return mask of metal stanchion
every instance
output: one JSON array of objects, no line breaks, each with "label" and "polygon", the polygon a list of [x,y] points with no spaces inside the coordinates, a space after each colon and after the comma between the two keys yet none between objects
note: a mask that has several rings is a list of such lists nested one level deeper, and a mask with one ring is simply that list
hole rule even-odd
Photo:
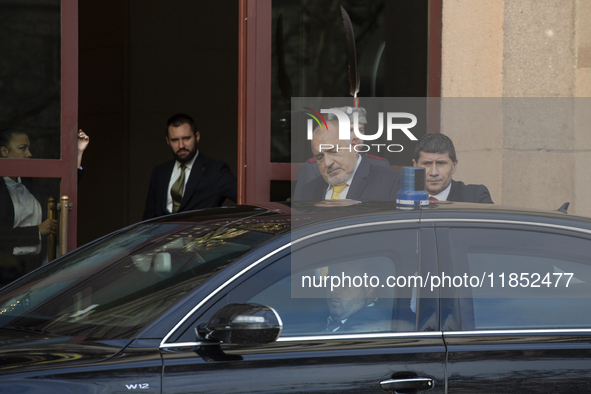
[{"label": "metal stanchion", "polygon": [[[56,258],[56,234],[49,234],[48,237],[47,249],[48,261],[50,262]],[[55,198],[51,197],[48,200],[48,219],[56,219],[57,214],[56,211],[57,207],[56,206],[56,202]]]},{"label": "metal stanchion", "polygon": [[68,196],[62,196],[60,204],[60,215],[59,238],[59,257],[67,253],[68,237],[68,216],[70,207],[69,200]]}]

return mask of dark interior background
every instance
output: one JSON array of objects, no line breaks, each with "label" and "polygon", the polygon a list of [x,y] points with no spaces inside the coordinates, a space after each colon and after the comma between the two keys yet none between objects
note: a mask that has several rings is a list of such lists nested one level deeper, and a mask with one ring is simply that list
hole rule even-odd
[{"label": "dark interior background", "polygon": [[235,175],[237,158],[238,1],[171,0],[79,0],[79,125],[90,137],[90,144],[83,158],[85,173],[79,186],[79,202],[78,245],[82,245],[108,233],[141,220],[152,168],[173,157],[165,143],[165,122],[173,113],[184,112],[194,117],[201,135],[200,149],[209,156],[226,161]]},{"label": "dark interior background", "polygon": [[[78,215],[78,246],[141,220],[152,168],[172,157],[165,143],[164,124],[171,115],[182,111],[194,117],[201,133],[200,149],[208,155],[227,162],[235,175],[237,171],[238,10],[238,1],[176,0],[79,0],[79,125],[92,139],[82,161],[86,171],[79,186]],[[348,96],[347,68],[340,5],[346,7],[354,24],[363,87],[359,97],[423,97],[427,96],[428,36],[429,0],[273,0],[272,110],[271,129],[272,161],[290,162],[290,139],[280,121],[289,109],[289,96]],[[280,201],[290,197],[293,181],[272,181],[270,200]],[[387,43],[373,84],[367,77],[375,66],[380,43]],[[410,151],[388,158],[392,165],[410,165]],[[278,37],[284,42],[279,53]]]}]

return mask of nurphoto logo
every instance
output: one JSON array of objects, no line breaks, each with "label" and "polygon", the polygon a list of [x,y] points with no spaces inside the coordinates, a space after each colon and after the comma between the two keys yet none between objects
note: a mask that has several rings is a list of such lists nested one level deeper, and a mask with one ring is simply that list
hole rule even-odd
[{"label": "nurphoto logo", "polygon": [[[363,133],[359,131],[359,112],[349,109],[352,113],[348,114],[342,110],[334,108],[326,109],[321,109],[320,112],[308,107],[302,107],[311,112],[303,112],[312,118],[307,120],[307,139],[312,141],[314,128],[314,119],[319,128],[324,130],[328,129],[328,124],[322,114],[332,114],[334,118],[338,121],[339,135],[339,140],[350,140],[352,131],[361,142],[370,141],[374,141],[380,138],[384,132],[384,112],[378,112],[378,128],[377,132],[373,134]],[[386,120],[386,136],[388,141],[393,141],[394,131],[400,130],[412,141],[418,141],[409,129],[413,128],[417,123],[417,117],[411,113],[403,112],[387,112],[385,116]],[[352,148],[357,152],[368,152],[372,147],[376,148],[379,153],[382,147],[391,152],[401,152],[404,146],[397,144],[359,143]],[[335,149],[335,146],[328,144],[320,144],[319,151]],[[401,119],[407,119],[411,122],[403,123],[393,123]],[[344,149],[341,147],[336,147],[336,149]],[[352,124],[350,116],[352,114]]]}]

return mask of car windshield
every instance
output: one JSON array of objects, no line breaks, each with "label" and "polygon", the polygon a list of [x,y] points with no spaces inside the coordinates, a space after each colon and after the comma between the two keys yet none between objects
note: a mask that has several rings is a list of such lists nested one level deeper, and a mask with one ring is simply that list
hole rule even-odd
[{"label": "car windshield", "polygon": [[0,294],[0,327],[97,340],[132,338],[167,309],[194,290],[229,263],[272,237],[271,232],[231,225],[172,223],[155,223],[138,225],[106,238],[91,246],[84,248],[4,289]]}]

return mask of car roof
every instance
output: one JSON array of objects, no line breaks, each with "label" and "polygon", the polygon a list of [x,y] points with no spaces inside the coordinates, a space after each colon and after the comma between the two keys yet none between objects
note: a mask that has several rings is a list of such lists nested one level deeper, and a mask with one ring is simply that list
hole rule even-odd
[{"label": "car roof", "polygon": [[432,202],[427,208],[404,210],[399,208],[395,202],[371,202],[355,203],[345,206],[327,206],[322,202],[266,203],[216,208],[194,211],[166,216],[151,220],[150,222],[190,222],[215,225],[230,225],[279,234],[322,223],[335,226],[346,223],[405,220],[423,221],[470,220],[503,220],[547,223],[591,229],[591,218],[573,215],[558,211],[541,210],[503,205],[449,202]]}]

